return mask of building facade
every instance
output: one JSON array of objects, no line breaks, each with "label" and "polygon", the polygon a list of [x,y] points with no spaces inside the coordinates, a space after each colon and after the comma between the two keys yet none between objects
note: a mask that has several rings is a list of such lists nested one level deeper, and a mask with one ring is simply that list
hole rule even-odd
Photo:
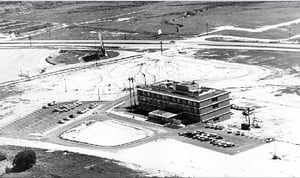
[{"label": "building facade", "polygon": [[231,115],[230,108],[230,92],[222,90],[204,87],[199,87],[199,84],[194,82],[178,82],[169,80],[165,80],[151,85],[141,85],[137,87],[137,93],[139,108],[150,112],[156,110],[162,110],[167,111],[173,113],[179,114],[181,120],[189,120],[195,122],[219,121],[222,120],[229,119]]}]

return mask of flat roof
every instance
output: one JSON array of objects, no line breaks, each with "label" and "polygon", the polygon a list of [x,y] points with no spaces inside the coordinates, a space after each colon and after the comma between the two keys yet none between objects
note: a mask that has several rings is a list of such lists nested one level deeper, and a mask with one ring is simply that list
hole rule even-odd
[{"label": "flat roof", "polygon": [[179,82],[177,82],[169,80],[165,80],[151,85],[146,85],[148,86],[142,85],[138,86],[138,88],[160,94],[163,94],[177,97],[178,98],[188,99],[189,100],[200,101],[226,94],[230,93],[230,92],[223,90],[205,87],[199,87],[199,90],[198,88],[197,93],[187,92],[176,91],[175,86],[177,84],[179,84]]},{"label": "flat roof", "polygon": [[150,116],[150,114],[153,115],[165,118],[171,118],[176,116],[179,114],[176,114],[160,110],[155,110],[149,113]]}]

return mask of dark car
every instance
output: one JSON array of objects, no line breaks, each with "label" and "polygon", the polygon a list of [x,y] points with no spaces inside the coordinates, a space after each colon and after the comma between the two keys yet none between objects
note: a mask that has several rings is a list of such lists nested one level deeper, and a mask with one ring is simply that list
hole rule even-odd
[{"label": "dark car", "polygon": [[50,107],[47,105],[42,106],[43,109],[48,109]]},{"label": "dark car", "polygon": [[223,137],[219,135],[215,138],[218,139],[223,139]]},{"label": "dark car", "polygon": [[61,119],[61,120],[58,121],[59,124],[63,124],[67,121],[65,121]]},{"label": "dark car", "polygon": [[241,134],[241,132],[240,131],[236,131],[235,134],[235,135],[240,136]]}]

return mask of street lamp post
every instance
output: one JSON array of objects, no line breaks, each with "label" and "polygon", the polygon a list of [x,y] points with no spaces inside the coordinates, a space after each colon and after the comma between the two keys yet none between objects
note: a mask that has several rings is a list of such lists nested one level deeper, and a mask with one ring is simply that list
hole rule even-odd
[{"label": "street lamp post", "polygon": [[146,87],[146,77],[145,73],[142,73],[142,74],[144,78],[144,83]]},{"label": "street lamp post", "polygon": [[51,30],[47,31],[49,32],[49,41],[51,38]]},{"label": "street lamp post", "polygon": [[132,104],[131,91],[131,81],[130,83],[131,79],[129,76],[128,80],[129,82],[129,86],[130,100],[130,106],[132,112]]},{"label": "street lamp post", "polygon": [[64,81],[65,91],[66,93],[67,91],[66,79],[64,77]]},{"label": "street lamp post", "polygon": [[135,78],[131,77],[132,86],[133,100],[133,106],[136,106],[135,96],[135,92],[134,89],[135,91],[134,86],[134,79]]},{"label": "street lamp post", "polygon": [[30,47],[32,47],[32,44],[31,39],[32,39],[31,35],[29,35]]},{"label": "street lamp post", "polygon": [[98,86],[98,101],[100,101],[100,90]]},{"label": "street lamp post", "polygon": [[163,51],[162,40],[160,40],[160,43],[161,55]]}]

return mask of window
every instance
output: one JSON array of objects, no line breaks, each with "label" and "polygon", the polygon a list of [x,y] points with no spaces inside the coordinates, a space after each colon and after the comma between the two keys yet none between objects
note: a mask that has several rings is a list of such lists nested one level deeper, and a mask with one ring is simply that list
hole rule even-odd
[{"label": "window", "polygon": [[177,98],[173,98],[173,103],[177,103]]},{"label": "window", "polygon": [[216,104],[211,107],[214,109],[220,107],[218,106],[220,105]]},{"label": "window", "polygon": [[162,100],[162,95],[158,95],[158,99]]},{"label": "window", "polygon": [[190,112],[193,113],[194,113],[194,108],[190,108]]},{"label": "window", "polygon": [[184,104],[184,100],[180,99],[180,104]]},{"label": "window", "polygon": [[214,97],[216,98],[212,98],[212,102],[214,102],[218,101],[218,97]]}]

